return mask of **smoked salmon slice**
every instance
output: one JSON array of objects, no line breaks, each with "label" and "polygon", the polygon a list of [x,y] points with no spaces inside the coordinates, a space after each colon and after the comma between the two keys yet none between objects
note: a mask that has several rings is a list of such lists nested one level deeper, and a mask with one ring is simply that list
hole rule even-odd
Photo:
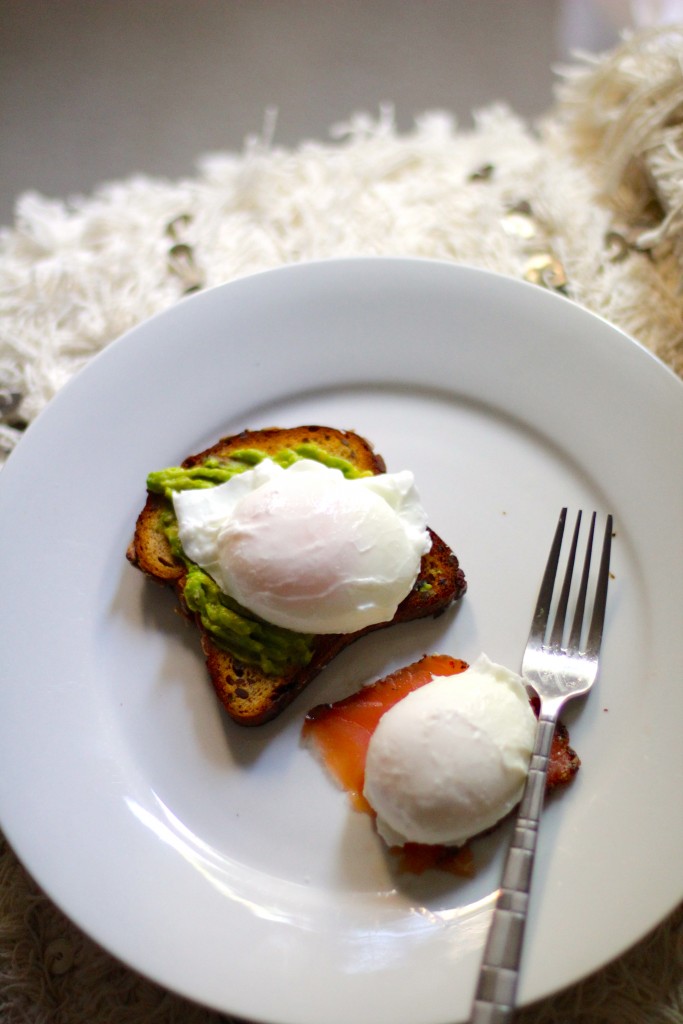
[{"label": "smoked salmon slice", "polygon": [[[466,662],[448,655],[425,655],[418,661],[364,687],[350,696],[334,703],[319,705],[308,711],[302,733],[305,740],[312,742],[328,772],[348,794],[355,809],[373,815],[372,809],[363,795],[365,764],[369,742],[382,715],[405,696],[429,682],[433,675],[454,676],[469,668]],[[473,858],[468,844],[458,850],[441,847],[410,843],[395,851],[400,857],[400,869],[419,874],[428,868],[436,867],[461,875],[471,875],[473,871]],[[548,789],[565,784],[574,776],[581,762],[570,746],[567,729],[560,725],[556,732],[551,752],[548,777]]]}]

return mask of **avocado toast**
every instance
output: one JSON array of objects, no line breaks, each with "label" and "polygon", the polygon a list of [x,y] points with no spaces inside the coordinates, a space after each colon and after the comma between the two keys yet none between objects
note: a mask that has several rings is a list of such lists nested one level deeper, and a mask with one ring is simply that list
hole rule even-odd
[{"label": "avocado toast", "polygon": [[259,725],[277,716],[335,656],[364,634],[394,624],[440,614],[466,591],[465,577],[453,552],[433,531],[429,530],[431,549],[422,557],[418,578],[410,593],[399,605],[392,619],[351,633],[306,634],[292,632],[261,620],[222,592],[210,576],[186,557],[179,542],[171,493],[189,487],[206,487],[218,484],[269,457],[285,467],[300,458],[312,459],[339,470],[348,478],[386,473],[384,460],[365,439],[354,433],[321,426],[303,426],[292,428],[267,428],[224,437],[207,449],[184,460],[179,466],[149,474],[147,500],[137,520],[134,536],[127,551],[127,559],[150,578],[175,589],[181,610],[197,627],[211,681],[217,695],[230,717],[240,725]]}]

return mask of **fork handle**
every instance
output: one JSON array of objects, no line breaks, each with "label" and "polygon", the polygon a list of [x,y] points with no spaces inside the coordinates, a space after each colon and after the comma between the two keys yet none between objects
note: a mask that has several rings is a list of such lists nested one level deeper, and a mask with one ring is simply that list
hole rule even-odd
[{"label": "fork handle", "polygon": [[529,900],[530,886],[538,833],[538,826],[544,802],[548,764],[557,716],[541,713],[539,718],[529,772],[519,809],[514,832],[504,865],[501,885],[496,903],[484,952],[470,1024],[504,1024],[512,1020],[520,965],[524,930]]}]

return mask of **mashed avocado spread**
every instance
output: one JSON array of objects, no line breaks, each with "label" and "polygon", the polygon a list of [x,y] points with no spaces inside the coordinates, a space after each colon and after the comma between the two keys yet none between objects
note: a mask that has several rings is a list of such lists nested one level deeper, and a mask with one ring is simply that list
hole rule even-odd
[{"label": "mashed avocado spread", "polygon": [[149,473],[147,480],[147,490],[165,497],[169,503],[161,513],[160,524],[174,555],[185,563],[187,570],[183,597],[189,609],[198,615],[203,626],[217,645],[248,664],[256,665],[265,674],[282,675],[292,668],[306,665],[312,657],[314,636],[298,633],[267,623],[244,608],[221,590],[210,575],[185,556],[178,535],[177,523],[171,502],[173,492],[187,489],[213,487],[251,468],[268,456],[285,469],[300,459],[313,459],[330,468],[338,469],[349,479],[372,475],[370,471],[360,471],[346,460],[332,455],[313,443],[305,443],[292,448],[284,448],[271,457],[256,449],[246,448],[235,451],[224,459],[213,457],[200,464],[188,468],[172,467]]}]

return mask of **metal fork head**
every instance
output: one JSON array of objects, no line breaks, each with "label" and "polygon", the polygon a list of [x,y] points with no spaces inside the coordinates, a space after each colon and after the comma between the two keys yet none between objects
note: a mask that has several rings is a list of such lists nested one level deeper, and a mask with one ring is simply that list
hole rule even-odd
[{"label": "metal fork head", "polygon": [[[564,575],[558,590],[556,586],[568,510],[564,507],[560,515],[540,589],[522,665],[522,675],[538,694],[542,702],[554,702],[558,708],[569,698],[586,692],[596,679],[604,623],[614,518],[609,514],[606,518],[603,542],[597,574],[590,575],[597,515],[592,513],[585,543],[585,554],[578,584],[573,576],[581,533],[582,513],[578,512],[569,547]],[[573,603],[574,614],[570,624],[569,611]]]}]

